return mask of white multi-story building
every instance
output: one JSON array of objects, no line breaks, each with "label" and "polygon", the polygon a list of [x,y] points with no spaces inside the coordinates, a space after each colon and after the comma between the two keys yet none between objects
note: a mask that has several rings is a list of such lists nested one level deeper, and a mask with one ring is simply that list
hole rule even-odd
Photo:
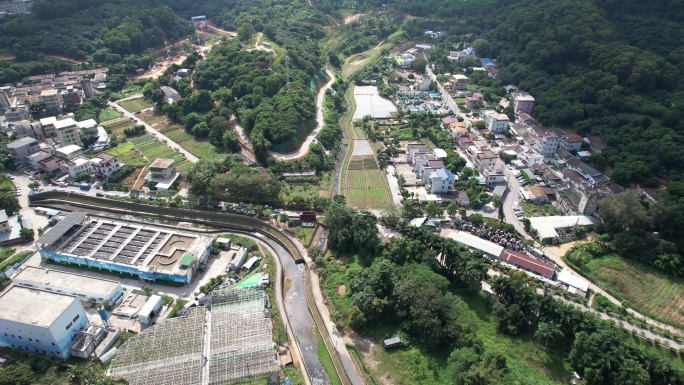
[{"label": "white multi-story building", "polygon": [[554,132],[550,130],[546,130],[541,136],[537,137],[536,145],[539,152],[545,157],[552,157],[557,150],[560,142],[560,137]]},{"label": "white multi-story building", "polygon": [[57,122],[57,118],[53,116],[45,118],[42,118],[39,120],[41,127],[43,131],[46,136],[52,136],[56,135],[55,123]]},{"label": "white multi-story building", "polygon": [[407,159],[410,164],[414,164],[414,158],[416,154],[429,154],[430,152],[427,146],[427,145],[420,143],[409,143],[408,145],[407,143],[406,151]]},{"label": "white multi-story building", "polygon": [[89,172],[90,170],[89,166],[90,162],[87,158],[81,157],[77,157],[76,159],[70,160],[65,163],[63,167],[68,173],[71,178],[76,178],[77,175],[83,172]]},{"label": "white multi-story building", "polygon": [[513,94],[514,98],[514,110],[516,114],[521,113],[525,113],[531,115],[534,107],[535,101],[534,97],[532,97],[529,93],[520,91]]},{"label": "white multi-story building", "polygon": [[453,193],[454,189],[454,183],[456,176],[452,172],[445,168],[443,168],[430,172],[428,180],[426,187],[427,191],[433,194],[448,194]]},{"label": "white multi-story building", "polygon": [[9,157],[14,161],[16,165],[20,167],[27,166],[29,162],[27,157],[39,151],[40,149],[38,142],[36,139],[29,137],[22,138],[7,144],[7,148],[9,153]]},{"label": "white multi-story building", "polygon": [[91,172],[94,177],[105,180],[109,178],[112,174],[122,168],[125,165],[118,162],[118,157],[110,154],[105,153],[101,153],[96,157],[90,159],[89,166]]},{"label": "white multi-story building", "polygon": [[509,119],[507,115],[493,110],[487,110],[482,113],[487,118],[488,128],[492,133],[500,133],[508,130],[509,124]]},{"label": "white multi-story building", "polygon": [[45,108],[47,113],[56,114],[61,110],[61,101],[59,91],[55,89],[45,90],[41,92],[39,101],[45,104]]},{"label": "white multi-story building", "polygon": [[575,152],[580,151],[583,142],[583,138],[579,135],[575,134],[565,134],[567,135],[562,135],[559,144],[559,148],[560,148],[569,152],[574,150]]},{"label": "white multi-story building", "polygon": [[517,156],[517,158],[529,167],[535,164],[543,164],[544,156],[538,152],[532,149],[528,149],[527,151],[520,152]]},{"label": "white multi-story building", "polygon": [[86,119],[88,120],[81,121],[76,123],[77,126],[81,134],[86,135],[93,135],[97,136],[98,130],[97,122],[93,119]]},{"label": "white multi-story building", "polygon": [[493,186],[500,183],[505,183],[505,166],[501,163],[496,163],[495,165],[487,167],[483,170],[483,174],[485,178],[485,184],[489,187]]},{"label": "white multi-story building", "polygon": [[69,350],[79,331],[89,324],[88,318],[83,306],[78,298],[64,294],[20,286],[11,286],[0,298],[0,344],[35,354],[40,354],[65,359],[70,356]]},{"label": "white multi-story building", "polygon": [[58,139],[63,147],[73,144],[80,146],[82,146],[82,144],[79,133],[78,127],[75,120],[71,118],[66,118],[68,119],[59,120],[54,123],[54,125],[58,138]]},{"label": "white multi-story building", "polygon": [[83,152],[82,148],[80,146],[73,144],[69,145],[66,145],[55,150],[55,154],[54,155],[62,159],[67,160],[72,160],[81,156],[82,156]]}]

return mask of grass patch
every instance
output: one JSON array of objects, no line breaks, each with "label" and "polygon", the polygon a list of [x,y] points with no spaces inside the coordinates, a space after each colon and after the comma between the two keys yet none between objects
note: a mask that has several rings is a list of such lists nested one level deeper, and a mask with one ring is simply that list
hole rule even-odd
[{"label": "grass patch", "polygon": [[375,62],[379,57],[383,48],[388,48],[392,45],[389,43],[385,43],[377,46],[361,53],[355,54],[347,58],[341,69],[343,74],[348,77],[366,65]]},{"label": "grass patch", "polygon": [[307,247],[311,242],[313,238],[313,236],[315,232],[315,227],[297,227],[290,229],[303,243]]},{"label": "grass patch", "polygon": [[124,343],[131,338],[137,335],[136,333],[128,331],[123,331],[120,336],[118,340],[114,343],[114,347],[119,348]]},{"label": "grass patch", "polygon": [[231,240],[231,242],[246,248],[251,251],[255,251],[259,249],[258,248],[256,242],[248,238],[244,237],[234,234],[223,234],[218,237],[221,238],[226,238]]},{"label": "grass patch", "polygon": [[295,183],[285,183],[284,187],[279,194],[280,201],[289,202],[296,196],[300,196],[308,200],[319,196],[323,193],[325,197],[329,196],[331,187],[332,173],[326,171],[321,177],[317,184],[313,182]]},{"label": "grass patch", "polygon": [[125,109],[130,112],[134,112],[151,107],[152,107],[152,103],[146,100],[145,98],[141,97],[142,98],[132,99],[117,103]]},{"label": "grass patch", "polygon": [[9,267],[14,265],[20,262],[25,258],[33,253],[32,251],[25,251],[16,254],[9,258],[4,260],[0,263],[0,271],[3,271]]},{"label": "grass patch", "polygon": [[561,215],[558,209],[550,203],[538,204],[527,202],[521,202],[520,206],[524,213],[528,217],[533,217],[550,216]]},{"label": "grass patch", "polygon": [[316,327],[317,341],[318,339],[317,350],[317,355],[324,369],[327,373],[329,377],[331,385],[342,385],[341,381],[338,376],[336,371],[332,360],[326,348],[319,330]]},{"label": "grass patch", "polygon": [[[621,258],[618,254],[609,254],[591,259],[579,269],[585,276],[629,307],[646,316],[674,326],[680,328],[684,328],[684,279],[667,276],[653,268],[628,259]],[[571,250],[567,255],[571,259],[571,253],[587,253],[582,247]]]},{"label": "grass patch", "polygon": [[0,250],[0,261],[4,261],[5,260],[14,254],[15,250],[14,248],[8,248]]},{"label": "grass patch", "polygon": [[98,118],[99,122],[103,122],[117,118],[122,116],[123,115],[116,110],[112,108],[106,108],[100,112],[100,114]]}]

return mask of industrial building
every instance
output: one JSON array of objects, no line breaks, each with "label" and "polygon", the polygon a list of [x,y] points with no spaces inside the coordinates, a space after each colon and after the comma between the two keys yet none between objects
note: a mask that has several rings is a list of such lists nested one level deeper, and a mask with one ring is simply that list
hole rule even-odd
[{"label": "industrial building", "polygon": [[506,249],[503,253],[501,260],[518,267],[542,276],[549,279],[554,279],[555,268],[552,264],[530,256],[511,250]]},{"label": "industrial building", "polygon": [[504,247],[497,244],[481,238],[468,232],[464,231],[457,231],[450,237],[455,240],[455,241],[474,249],[480,250],[487,256],[493,258],[499,258],[504,250]]},{"label": "industrial building", "polygon": [[541,241],[546,243],[553,242],[565,237],[565,235],[573,233],[576,227],[581,226],[587,229],[592,229],[597,220],[587,215],[577,215],[575,216],[557,216],[535,217],[529,218],[531,227],[536,231]]},{"label": "industrial building", "polygon": [[118,355],[114,358],[110,369],[113,378],[126,380],[130,385],[162,384],[169,385],[204,384],[213,385],[222,385],[278,371],[278,361],[273,340],[272,322],[265,307],[264,291],[253,286],[230,289],[219,289],[212,292],[208,303],[209,311],[203,306],[192,307],[182,316],[163,320],[130,339],[120,346]]},{"label": "industrial building", "polygon": [[32,288],[17,286],[11,286],[0,298],[0,344],[37,354],[41,354],[64,359],[70,356],[70,349],[80,330],[84,329],[89,323],[87,315],[81,301],[74,296]]},{"label": "industrial building", "polygon": [[74,274],[61,271],[30,266],[25,266],[12,277],[13,284],[21,286],[29,287],[76,296],[84,300],[93,300],[97,303],[101,303],[105,301],[112,305],[123,295],[123,287],[120,282],[77,274]]},{"label": "industrial building", "polygon": [[181,232],[177,230],[89,217],[83,212],[73,212],[36,241],[41,255],[44,259],[133,275],[142,280],[153,281],[169,281],[183,283],[191,283],[199,266],[205,263],[211,251],[214,236],[186,231]]}]

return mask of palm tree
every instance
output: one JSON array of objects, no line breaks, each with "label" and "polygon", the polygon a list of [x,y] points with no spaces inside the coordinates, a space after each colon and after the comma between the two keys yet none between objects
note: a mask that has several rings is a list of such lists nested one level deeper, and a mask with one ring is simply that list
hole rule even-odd
[{"label": "palm tree", "polygon": [[544,345],[544,349],[545,351],[549,342],[557,339],[564,336],[558,325],[550,322],[540,322],[534,335],[534,337],[538,344],[543,341]]}]

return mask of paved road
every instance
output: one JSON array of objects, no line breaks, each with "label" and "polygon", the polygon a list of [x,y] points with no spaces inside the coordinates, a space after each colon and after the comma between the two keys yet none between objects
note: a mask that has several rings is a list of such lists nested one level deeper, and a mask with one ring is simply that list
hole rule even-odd
[{"label": "paved road", "polygon": [[[275,158],[282,161],[299,159],[305,157],[308,153],[310,144],[316,141],[316,137],[324,125],[323,110],[323,104],[325,92],[332,86],[336,79],[333,73],[326,68],[326,72],[329,78],[329,82],[320,89],[316,99],[317,103],[316,107],[317,109],[317,126],[306,138],[297,151],[287,154],[270,151],[268,153]],[[247,146],[251,148],[251,140],[242,127],[238,124],[236,119],[232,116],[231,123],[238,134],[242,142]]]},{"label": "paved road", "polygon": [[[178,144],[152,127],[139,118],[133,113],[129,112],[124,108],[122,107],[116,102],[109,101],[107,104],[121,113],[127,118],[139,125],[143,125],[148,133],[156,137],[172,149],[179,148],[178,152],[185,155],[187,160],[193,163],[197,163],[199,159],[188,151],[184,149]],[[124,99],[119,100],[118,102],[131,99],[142,97],[142,94],[136,94]]]},{"label": "paved road", "polygon": [[518,220],[513,209],[515,203],[519,201],[518,194],[519,189],[521,186],[513,171],[506,168],[504,172],[506,176],[508,185],[508,190],[505,195],[503,200],[503,204],[505,219],[506,222],[512,224],[521,235],[528,239],[533,239],[525,230],[524,226],[520,220]]}]

